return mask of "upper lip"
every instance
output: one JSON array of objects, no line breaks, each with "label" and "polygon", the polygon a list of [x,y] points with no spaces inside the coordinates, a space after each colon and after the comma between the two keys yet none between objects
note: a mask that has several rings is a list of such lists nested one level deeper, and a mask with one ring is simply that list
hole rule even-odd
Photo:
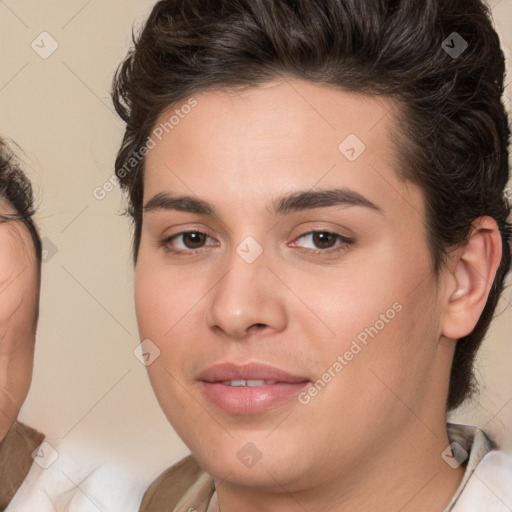
[{"label": "upper lip", "polygon": [[209,367],[203,371],[198,376],[198,380],[209,382],[220,382],[234,380],[261,380],[291,383],[295,383],[308,381],[307,378],[290,373],[280,368],[269,365],[254,362],[242,364],[238,364],[230,362],[222,362]]}]

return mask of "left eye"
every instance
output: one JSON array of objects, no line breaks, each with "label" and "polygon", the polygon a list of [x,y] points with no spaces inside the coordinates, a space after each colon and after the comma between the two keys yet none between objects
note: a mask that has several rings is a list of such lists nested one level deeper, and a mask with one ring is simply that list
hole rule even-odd
[{"label": "left eye", "polygon": [[[299,246],[311,249],[318,249],[324,252],[331,250],[336,250],[337,246],[337,242],[339,242],[338,247],[342,248],[354,242],[352,240],[336,233],[325,231],[312,231],[301,236],[296,240],[304,240],[306,243]],[[307,244],[311,244],[308,248]]]}]

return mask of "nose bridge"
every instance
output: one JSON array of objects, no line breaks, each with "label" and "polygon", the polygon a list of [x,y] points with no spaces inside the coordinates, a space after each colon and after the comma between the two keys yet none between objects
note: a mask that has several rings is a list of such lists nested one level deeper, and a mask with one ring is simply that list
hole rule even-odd
[{"label": "nose bridge", "polygon": [[247,237],[236,247],[225,261],[222,271],[222,276],[211,292],[206,315],[207,324],[211,327],[217,326],[232,337],[243,337],[251,326],[258,324],[277,330],[282,329],[285,322],[284,307],[278,291],[276,282],[267,266],[270,262],[261,245],[253,237]]}]

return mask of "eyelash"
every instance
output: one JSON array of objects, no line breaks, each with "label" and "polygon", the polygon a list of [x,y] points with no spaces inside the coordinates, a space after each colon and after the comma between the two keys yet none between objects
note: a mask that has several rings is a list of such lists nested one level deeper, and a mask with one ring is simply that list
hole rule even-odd
[{"label": "eyelash", "polygon": [[[333,248],[323,249],[303,249],[310,254],[321,255],[328,255],[335,254],[344,250],[355,242],[355,241],[337,233],[326,230],[313,230],[299,236],[296,240],[299,240],[307,236],[320,233],[324,234],[333,235],[340,243]],[[206,233],[195,230],[186,231],[175,234],[162,240],[159,245],[170,253],[179,255],[190,254],[195,254],[202,251],[203,247],[197,249],[181,250],[170,248],[169,245],[174,239],[189,234],[199,234],[211,238]]]}]

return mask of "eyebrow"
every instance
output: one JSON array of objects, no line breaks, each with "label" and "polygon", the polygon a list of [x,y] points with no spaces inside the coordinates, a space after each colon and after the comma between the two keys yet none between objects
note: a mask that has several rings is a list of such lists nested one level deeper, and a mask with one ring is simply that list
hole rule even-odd
[{"label": "eyebrow", "polygon": [[[295,212],[318,208],[341,206],[355,206],[364,207],[383,214],[383,210],[361,194],[348,188],[337,188],[333,189],[313,191],[314,190],[292,192],[272,201],[270,211],[271,215],[287,215]],[[214,206],[207,202],[188,195],[177,195],[167,192],[161,192],[151,198],[144,207],[144,212],[148,213],[161,210],[166,211],[170,210],[186,212],[218,218],[220,217]]]}]

